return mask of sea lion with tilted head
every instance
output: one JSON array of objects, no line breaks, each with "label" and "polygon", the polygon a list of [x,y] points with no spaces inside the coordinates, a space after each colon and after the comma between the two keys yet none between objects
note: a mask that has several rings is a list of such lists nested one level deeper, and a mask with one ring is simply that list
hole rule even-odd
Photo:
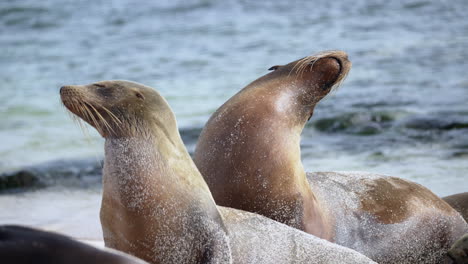
[{"label": "sea lion with tilted head", "polygon": [[218,208],[206,184],[189,155],[180,137],[174,115],[165,99],[150,87],[127,81],[104,81],[92,84],[61,87],[60,93],[63,103],[70,111],[94,127],[105,139],[105,159],[103,173],[103,195],[101,211],[101,222],[106,246],[126,252],[152,263],[372,263],[370,259],[354,251],[315,237],[262,216],[227,208]]},{"label": "sea lion with tilted head", "polygon": [[468,192],[463,192],[465,193],[460,193],[444,197],[442,199],[446,202],[463,216],[464,220],[468,222]]},{"label": "sea lion with tilted head", "polygon": [[5,264],[48,264],[52,263],[57,264],[80,264],[84,263],[89,264],[145,264],[146,262],[118,251],[109,249],[99,249],[59,234],[39,230],[22,226],[10,225],[2,225],[0,228],[0,263]]},{"label": "sea lion with tilted head", "polygon": [[217,204],[257,213],[358,251],[380,263],[436,263],[445,257],[447,250],[455,240],[468,231],[468,226],[458,213],[430,191],[420,185],[402,179],[367,173],[335,172],[305,173],[301,160],[300,137],[306,123],[311,117],[317,103],[345,78],[351,67],[347,54],[341,51],[330,51],[311,56],[283,65],[271,67],[272,72],[254,81],[231,98],[213,114],[203,129],[196,147],[194,160],[208,184]]}]

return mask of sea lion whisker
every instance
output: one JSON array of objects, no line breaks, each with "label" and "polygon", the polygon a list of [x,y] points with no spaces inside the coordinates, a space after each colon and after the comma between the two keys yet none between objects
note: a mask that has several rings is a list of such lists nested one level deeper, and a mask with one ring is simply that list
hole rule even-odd
[{"label": "sea lion whisker", "polygon": [[299,68],[300,72],[297,74],[302,77],[302,76],[306,70],[309,65],[311,69],[312,69],[314,62],[315,64],[316,59],[313,57],[305,57],[307,58],[303,59]]},{"label": "sea lion whisker", "polygon": [[307,65],[310,61],[310,56],[308,57],[306,57],[300,60],[299,61],[296,65],[298,65],[296,72],[296,74],[300,74],[301,75],[303,71],[306,67]]},{"label": "sea lion whisker", "polygon": [[109,131],[109,132],[113,132],[114,134],[114,131],[110,124],[107,121],[99,112],[93,105],[89,104],[89,106],[93,109],[96,114],[98,119],[100,119],[104,125]]},{"label": "sea lion whisker", "polygon": [[87,104],[83,102],[82,105],[84,110],[85,109],[87,113],[87,115],[90,119],[90,120],[96,128],[100,134],[103,134],[104,131],[101,124],[99,123],[94,115],[89,108]]},{"label": "sea lion whisker", "polygon": [[91,122],[92,122],[92,118],[89,113],[89,112],[86,107],[81,103],[83,102],[76,101],[76,107],[81,114],[85,117]]},{"label": "sea lion whisker", "polygon": [[290,71],[289,71],[288,76],[288,78],[295,69],[297,74],[297,69],[296,68],[298,67],[298,63],[294,65]]},{"label": "sea lion whisker", "polygon": [[71,113],[68,114],[71,116],[72,116],[72,120],[77,124],[78,124],[78,125],[84,134],[86,135],[88,134],[87,131],[88,131],[87,128],[81,120],[82,119],[80,119]]},{"label": "sea lion whisker", "polygon": [[[330,50],[332,51],[327,51],[321,52],[317,54],[303,58],[304,59],[299,60],[295,66],[298,65],[300,65],[298,67],[299,69],[303,69],[310,65],[312,69],[313,66],[319,59],[324,58],[333,54],[337,51]],[[299,73],[299,71],[295,72],[298,73]]]},{"label": "sea lion whisker", "polygon": [[[67,112],[67,113],[71,118],[74,123],[79,125],[80,129],[84,132],[84,129],[80,119],[75,115],[72,112],[68,111]],[[73,108],[77,109],[77,107],[72,104],[72,108]]]},{"label": "sea lion whisker", "polygon": [[115,122],[120,123],[118,124],[122,124],[121,120],[113,113],[105,107],[103,106],[100,107],[109,114],[114,121]]},{"label": "sea lion whisker", "polygon": [[117,116],[104,106],[100,106],[108,115],[109,113],[109,115],[113,121],[120,124],[122,123],[120,119]]},{"label": "sea lion whisker", "polygon": [[95,126],[96,126],[98,131],[103,133],[104,132],[104,128],[107,128],[106,124],[103,122],[97,122],[101,120],[97,114],[96,115],[92,112],[97,111],[93,107],[94,111],[93,111],[89,108],[92,107],[92,105],[86,102],[82,102],[82,106],[86,109],[87,113],[94,125]]},{"label": "sea lion whisker", "polygon": [[[288,78],[293,72],[294,70],[296,74],[297,75],[300,65],[300,62],[305,59],[307,58],[303,58],[299,60],[298,63],[295,64],[289,72],[288,74]],[[298,76],[296,76],[297,79]]]},{"label": "sea lion whisker", "polygon": [[133,121],[129,119],[127,115],[124,114],[118,109],[113,110],[120,116],[120,119],[119,119],[121,123],[118,127],[119,131],[129,133],[127,134],[131,134],[132,133]]},{"label": "sea lion whisker", "polygon": [[[89,132],[88,127],[84,124],[83,120],[74,114],[70,111],[67,111],[67,112],[72,118],[73,122],[79,126],[81,131],[82,131],[86,138],[89,139],[91,138]],[[83,115],[84,115],[84,112],[79,102],[74,98],[70,98],[72,99],[68,100],[69,104],[71,109],[74,109]]]}]

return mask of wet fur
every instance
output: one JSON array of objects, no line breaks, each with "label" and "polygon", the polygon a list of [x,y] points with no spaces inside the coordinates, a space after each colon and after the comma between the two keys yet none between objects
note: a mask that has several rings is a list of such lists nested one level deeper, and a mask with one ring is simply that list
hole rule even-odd
[{"label": "wet fur", "polygon": [[[61,89],[61,96],[65,106],[72,112],[97,129],[105,139],[105,159],[103,173],[103,197],[100,217],[106,246],[130,253],[152,263],[230,263],[230,250],[224,225],[209,193],[208,188],[201,177],[190,178],[191,172],[196,169],[180,139],[175,118],[166,101],[155,91],[142,85],[123,81],[116,81],[80,86],[68,86]],[[195,186],[198,191],[191,191]]]},{"label": "wet fur", "polygon": [[[217,208],[202,177],[191,160],[180,138],[174,116],[166,102],[155,91],[142,94],[149,101],[152,95],[157,97],[148,105],[152,108],[142,112],[134,111],[140,101],[131,93],[133,88],[142,86],[134,83],[124,82],[128,90],[124,97],[116,95],[107,107],[123,122],[130,122],[136,118],[124,119],[123,115],[137,114],[148,133],[138,137],[133,137],[135,129],[114,129],[114,132],[104,131],[106,138],[106,152],[103,182],[103,199],[101,211],[101,220],[106,246],[119,249],[148,260],[152,263],[230,263],[232,255],[234,263],[258,263],[262,264],[285,263],[373,263],[371,260],[352,250],[341,247],[261,216],[226,208]],[[73,107],[67,106],[69,91],[62,89],[62,99],[67,107],[73,112]],[[112,104],[127,106],[121,115]],[[97,89],[94,84],[86,87],[71,87],[67,89]],[[97,83],[101,86],[119,84],[108,81]],[[229,232],[229,240],[225,235]],[[113,93],[107,92],[107,97]]]},{"label": "wet fur", "polygon": [[[468,226],[454,210],[424,187],[404,180],[368,174],[365,181],[361,174],[314,173],[320,176],[320,180],[305,174],[300,157],[300,135],[316,104],[344,79],[351,66],[344,52],[331,51],[308,57],[275,68],[273,72],[254,81],[222,105],[210,118],[201,134],[195,151],[194,160],[209,185],[218,204],[258,213],[326,239],[354,249],[382,263],[438,263],[444,259],[449,246],[468,230]],[[330,58],[339,59],[341,68],[337,77],[329,72],[337,72],[332,60],[324,61]],[[296,219],[304,219],[299,224]]]}]

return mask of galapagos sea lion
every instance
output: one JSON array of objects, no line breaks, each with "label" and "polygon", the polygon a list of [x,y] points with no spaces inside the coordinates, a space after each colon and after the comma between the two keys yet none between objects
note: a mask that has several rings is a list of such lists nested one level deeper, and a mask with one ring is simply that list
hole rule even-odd
[{"label": "galapagos sea lion", "polygon": [[466,222],[468,222],[468,192],[463,192],[465,193],[461,193],[448,196],[441,198],[446,202],[462,215]]},{"label": "galapagos sea lion", "polygon": [[330,51],[311,56],[283,65],[270,68],[272,72],[252,82],[222,105],[210,118],[201,133],[195,151],[194,160],[209,186],[217,204],[261,214],[312,234],[358,251],[379,263],[436,263],[442,259],[453,242],[468,230],[468,226],[453,209],[423,186],[402,179],[367,173],[335,172],[306,173],[301,162],[300,137],[306,123],[311,118],[316,104],[344,79],[352,66],[345,52],[341,51]]},{"label": "galapagos sea lion", "polygon": [[91,264],[144,264],[145,262],[134,257],[111,249],[98,249],[92,246],[77,241],[62,235],[21,226],[11,225],[2,225],[0,228],[0,263],[5,264],[48,264],[52,263],[57,264],[80,264],[84,263]]},{"label": "galapagos sea lion", "polygon": [[96,83],[84,86],[65,86],[60,89],[60,95],[65,106],[74,114],[93,126],[105,140],[105,153],[103,173],[103,193],[100,216],[105,245],[138,257],[152,263],[230,263],[230,250],[225,228],[217,208],[209,205],[214,203],[209,190],[202,177],[190,177],[190,172],[197,169],[194,164],[187,161],[185,148],[178,133],[174,115],[163,98],[151,89],[139,84],[122,81]]},{"label": "galapagos sea lion", "polygon": [[179,133],[174,115],[165,99],[153,89],[143,85],[126,81],[104,81],[93,84],[61,87],[60,93],[63,103],[71,112],[91,125],[105,138],[105,153],[103,175],[103,195],[101,211],[101,222],[106,246],[126,252],[152,263],[373,263],[370,259],[354,251],[315,237],[262,216],[227,208],[217,207],[207,186],[184,146]]}]

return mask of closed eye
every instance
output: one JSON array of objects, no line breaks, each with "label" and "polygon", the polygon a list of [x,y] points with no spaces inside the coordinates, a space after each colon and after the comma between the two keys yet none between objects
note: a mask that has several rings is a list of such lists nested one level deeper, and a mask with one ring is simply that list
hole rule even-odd
[{"label": "closed eye", "polygon": [[271,67],[267,70],[272,71],[273,69],[273,71],[278,69],[280,66],[278,65],[276,65]]},{"label": "closed eye", "polygon": [[113,91],[114,90],[110,87],[106,87],[105,85],[101,84],[94,84],[92,85],[98,88],[96,89],[99,94],[105,97],[110,97],[112,95]]}]

